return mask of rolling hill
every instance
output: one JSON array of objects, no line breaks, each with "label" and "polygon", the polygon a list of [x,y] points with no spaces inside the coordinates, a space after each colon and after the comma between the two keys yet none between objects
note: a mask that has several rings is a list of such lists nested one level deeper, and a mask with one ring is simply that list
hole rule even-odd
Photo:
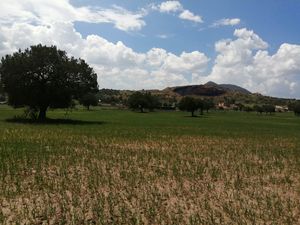
[{"label": "rolling hill", "polygon": [[186,86],[174,87],[169,88],[170,91],[170,89],[174,92],[182,96],[193,95],[197,96],[210,97],[222,96],[223,95],[232,93],[251,94],[251,92],[239,86],[230,84],[217,84],[213,82],[208,82],[208,83],[201,85],[190,85]]}]

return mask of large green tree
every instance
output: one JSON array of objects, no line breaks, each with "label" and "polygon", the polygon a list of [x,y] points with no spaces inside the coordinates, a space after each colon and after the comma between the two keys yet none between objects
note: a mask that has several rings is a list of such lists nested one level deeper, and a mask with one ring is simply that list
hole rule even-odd
[{"label": "large green tree", "polygon": [[194,113],[199,109],[200,109],[202,115],[203,113],[204,105],[202,100],[187,96],[188,97],[183,97],[179,103],[179,109],[183,111],[186,111],[191,112],[192,117],[194,117]]},{"label": "large green tree", "polygon": [[90,106],[97,106],[99,101],[98,97],[94,94],[92,93],[88,93],[86,94],[80,99],[80,103],[88,109],[86,110],[90,110]]},{"label": "large green tree", "polygon": [[79,99],[87,93],[93,93],[98,90],[97,75],[89,65],[83,60],[72,57],[68,57],[65,51],[58,50],[56,46],[44,46],[40,45],[32,46],[24,51],[19,50],[11,55],[7,55],[1,59],[0,70],[0,79],[4,90],[8,95],[8,103],[15,107],[19,107],[26,106],[39,112],[38,119],[43,120],[46,118],[46,112],[48,108],[66,108],[70,106],[72,99]]},{"label": "large green tree", "polygon": [[129,108],[134,109],[140,110],[140,112],[144,112],[145,109],[149,109],[151,111],[153,110],[159,106],[159,101],[157,97],[152,95],[150,94],[152,93],[144,92],[146,93],[138,92],[134,92],[128,99],[128,104]]}]

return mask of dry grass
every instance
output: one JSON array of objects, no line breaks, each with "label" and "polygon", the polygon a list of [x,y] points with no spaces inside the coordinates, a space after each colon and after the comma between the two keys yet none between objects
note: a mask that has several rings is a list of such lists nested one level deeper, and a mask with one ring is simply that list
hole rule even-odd
[{"label": "dry grass", "polygon": [[191,135],[174,136],[165,134],[159,137],[150,135],[146,138],[131,138],[114,135],[104,137],[73,132],[69,130],[53,129],[30,130],[25,127],[15,127],[2,130],[0,138],[1,163],[0,172],[0,223],[5,224],[300,224],[300,175],[299,140],[294,137],[279,137],[271,136],[267,138],[254,137],[230,137]]},{"label": "dry grass", "polygon": [[[291,224],[300,223],[300,186],[299,161],[295,160],[293,153],[296,148],[291,139],[271,139],[261,143],[256,140],[241,138],[237,139],[210,137],[166,137],[159,140],[129,141],[122,139],[104,140],[86,136],[75,137],[65,137],[65,144],[58,154],[48,146],[43,147],[50,153],[39,163],[31,161],[27,158],[22,158],[17,162],[10,162],[0,182],[1,191],[2,221],[6,224],[18,221],[22,224],[99,224],[172,224],[231,224],[262,224],[266,223]],[[41,133],[31,139],[40,144],[45,138]],[[21,164],[24,168],[16,169],[14,164]]]}]

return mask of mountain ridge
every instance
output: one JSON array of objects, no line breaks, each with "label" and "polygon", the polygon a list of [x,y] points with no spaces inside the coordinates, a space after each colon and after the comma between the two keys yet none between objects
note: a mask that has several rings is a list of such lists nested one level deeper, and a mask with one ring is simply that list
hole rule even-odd
[{"label": "mountain ridge", "polygon": [[221,96],[230,93],[253,94],[251,92],[244,88],[237,85],[229,84],[218,84],[211,81],[208,82],[204,84],[179,86],[165,88],[162,91],[170,90],[182,96],[192,95],[208,97],[212,97]]}]

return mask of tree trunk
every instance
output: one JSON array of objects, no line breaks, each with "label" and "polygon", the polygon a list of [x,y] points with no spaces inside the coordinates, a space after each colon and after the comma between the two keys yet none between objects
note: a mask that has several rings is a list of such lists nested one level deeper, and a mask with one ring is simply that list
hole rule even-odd
[{"label": "tree trunk", "polygon": [[192,117],[194,117],[194,111],[191,111]]},{"label": "tree trunk", "polygon": [[46,119],[46,115],[47,107],[41,107],[39,112],[38,119],[39,120],[45,120]]},{"label": "tree trunk", "polygon": [[143,107],[140,107],[140,112],[143,113],[144,112]]},{"label": "tree trunk", "polygon": [[87,108],[88,112],[90,110],[90,106],[88,104]]}]

